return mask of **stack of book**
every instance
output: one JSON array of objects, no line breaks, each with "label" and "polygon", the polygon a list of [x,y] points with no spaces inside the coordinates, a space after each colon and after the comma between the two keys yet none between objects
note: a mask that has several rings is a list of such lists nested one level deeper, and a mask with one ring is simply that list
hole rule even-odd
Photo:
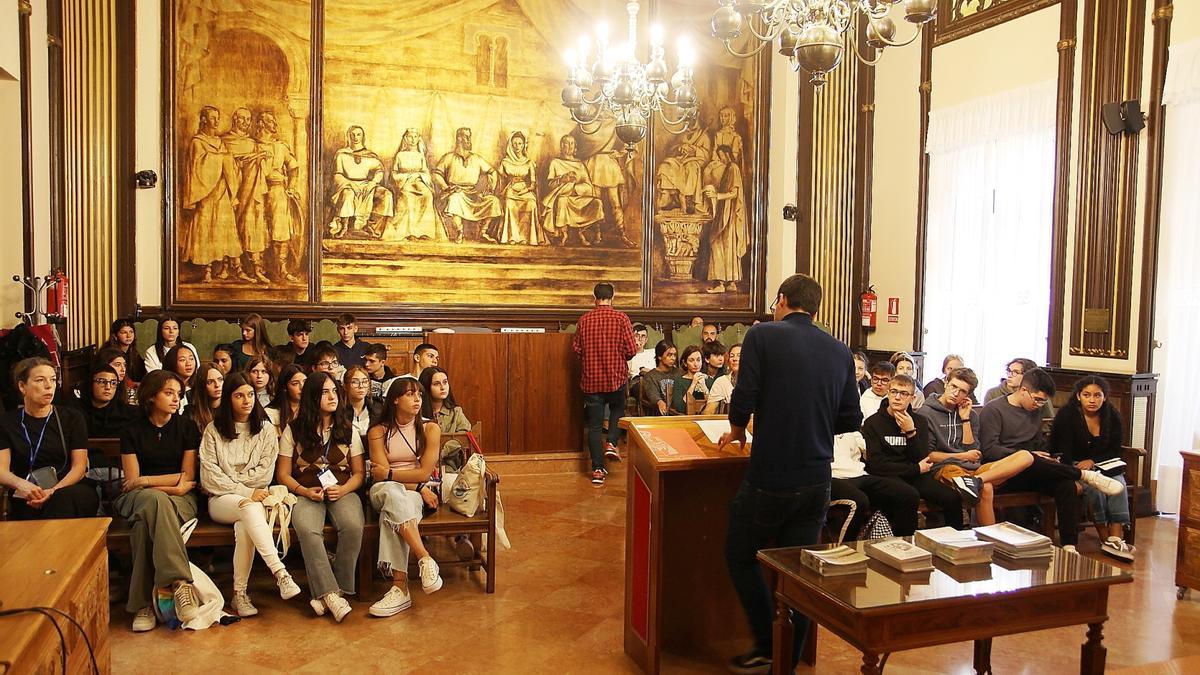
[{"label": "stack of book", "polygon": [[1050,557],[1054,545],[1049,537],[1008,522],[1003,522],[992,525],[974,528],[978,538],[995,543],[995,555],[1012,560],[1023,560]]},{"label": "stack of book", "polygon": [[914,534],[914,544],[932,552],[936,556],[954,564],[969,565],[990,563],[994,546],[992,542],[979,540],[972,530],[961,531],[948,526],[918,531]]},{"label": "stack of book", "polygon": [[812,550],[804,549],[801,554],[801,563],[819,574],[823,576],[834,576],[861,573],[866,571],[868,558],[856,549],[846,545],[840,545],[833,548]]},{"label": "stack of book", "polygon": [[866,554],[870,557],[880,561],[904,573],[926,571],[933,569],[931,553],[914,544],[899,538],[890,538],[873,542],[866,545]]}]

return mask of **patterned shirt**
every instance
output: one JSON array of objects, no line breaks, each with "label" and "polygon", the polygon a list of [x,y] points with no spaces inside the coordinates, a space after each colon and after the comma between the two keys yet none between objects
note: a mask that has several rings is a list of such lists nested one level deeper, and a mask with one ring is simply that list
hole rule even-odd
[{"label": "patterned shirt", "polygon": [[633,334],[632,325],[627,315],[614,309],[609,305],[600,305],[580,317],[573,343],[574,351],[581,356],[582,362],[581,390],[586,394],[608,393],[618,391],[628,380],[627,360],[637,354],[637,346]]}]

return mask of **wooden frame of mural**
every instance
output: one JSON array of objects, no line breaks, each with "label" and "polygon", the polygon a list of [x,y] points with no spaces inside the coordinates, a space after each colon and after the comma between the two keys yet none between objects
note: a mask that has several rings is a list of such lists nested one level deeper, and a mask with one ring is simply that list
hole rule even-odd
[{"label": "wooden frame of mural", "polygon": [[624,26],[624,2],[514,0],[407,0],[382,5],[364,0],[164,0],[164,284],[167,307],[204,314],[271,309],[285,313],[344,306],[367,318],[504,316],[525,315],[547,319],[576,314],[598,280],[614,283],[621,306],[671,317],[703,311],[721,320],[761,313],[765,267],[769,57],[734,60],[706,32],[712,3],[702,0],[647,0],[641,18],[660,17],[677,33],[684,26],[701,52],[696,77],[701,99],[700,127],[675,137],[656,126],[633,154],[624,153],[610,127],[587,128],[573,123],[561,103],[563,35],[574,38],[599,19]]},{"label": "wooden frame of mural", "polygon": [[1062,0],[938,0],[938,10],[935,22],[935,47],[997,25],[1060,2]]}]

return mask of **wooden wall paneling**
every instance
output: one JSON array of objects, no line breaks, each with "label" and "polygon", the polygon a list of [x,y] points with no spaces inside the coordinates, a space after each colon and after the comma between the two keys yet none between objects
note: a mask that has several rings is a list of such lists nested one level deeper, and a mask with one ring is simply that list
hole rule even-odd
[{"label": "wooden wall paneling", "polygon": [[64,111],[64,81],[62,0],[48,0],[46,4],[47,18],[47,42],[49,107],[49,137],[50,209],[49,213],[50,233],[50,265],[52,269],[63,268],[66,259],[64,226],[65,214],[65,163],[64,142],[65,134]]},{"label": "wooden wall paneling", "polygon": [[1063,0],[1060,9],[1060,39],[1057,45],[1058,57],[1055,158],[1055,183],[1052,209],[1053,216],[1051,279],[1051,296],[1046,363],[1052,366],[1060,366],[1063,349],[1066,260],[1066,248],[1068,232],[1072,126],[1074,106],[1074,76],[1077,39],[1077,0]]},{"label": "wooden wall paneling", "polygon": [[413,366],[413,359],[412,352],[417,346],[426,341],[424,337],[388,337],[375,336],[362,338],[369,343],[379,343],[385,345],[388,349],[386,364],[397,376],[410,372]]},{"label": "wooden wall paneling", "polygon": [[862,328],[859,311],[858,294],[867,288],[870,265],[873,189],[873,132],[875,120],[875,68],[862,68],[858,97],[859,111],[856,136],[859,140],[856,150],[856,184],[860,187],[859,196],[855,200],[855,209],[851,247],[851,320],[850,345],[866,345],[866,335]]},{"label": "wooden wall paneling", "polygon": [[508,450],[510,454],[582,450],[584,419],[582,394],[580,390],[580,362],[572,348],[573,334],[561,333],[540,334],[508,334],[507,402]]},{"label": "wooden wall paneling", "polygon": [[936,45],[940,45],[995,26],[1054,4],[1061,0],[988,0],[985,7],[985,0],[938,0],[938,8],[936,20]]},{"label": "wooden wall paneling", "polygon": [[[311,53],[310,62],[311,74],[309,86],[310,96],[309,106],[308,153],[310,185],[322,185],[322,172],[326,170],[321,161],[321,137],[324,117],[322,108],[324,76],[324,26],[325,0],[311,0]],[[308,247],[308,298],[311,303],[321,301],[321,284],[320,273],[323,251],[321,243],[321,228],[310,225]],[[311,220],[323,211],[323,200],[319,190],[310,188],[308,196],[308,213]]]},{"label": "wooden wall paneling", "polygon": [[[115,172],[112,188],[115,192],[116,209],[114,227],[116,254],[113,265],[100,265],[112,279],[116,293],[116,313],[108,318],[133,315],[137,305],[137,279],[136,208],[134,177],[136,170],[134,150],[136,146],[136,2],[129,0],[118,0],[114,8],[115,72],[116,97],[115,146],[112,150]],[[105,325],[101,339],[106,338],[109,326]]]},{"label": "wooden wall paneling", "polygon": [[920,92],[918,184],[917,229],[916,236],[914,301],[914,320],[912,350],[919,351],[923,349],[924,327],[923,323],[924,309],[923,304],[926,275],[926,243],[928,220],[929,157],[925,150],[931,105],[932,77],[932,53],[936,37],[926,30],[921,39]]},{"label": "wooden wall paneling", "polygon": [[[22,276],[28,278],[38,275],[35,265],[35,250],[36,238],[33,221],[34,206],[32,202],[33,186],[32,177],[33,145],[31,129],[32,107],[31,85],[30,20],[32,6],[29,0],[18,0],[19,22],[18,30],[19,37],[20,101],[21,118],[20,125],[22,144],[21,174],[22,184],[22,240],[23,262]],[[25,289],[25,312],[33,311],[35,304],[33,291]],[[11,317],[4,317],[6,323]]]},{"label": "wooden wall paneling", "polygon": [[[511,394],[507,371],[509,360],[507,334],[468,334],[464,333],[446,334],[440,333],[429,336],[429,342],[438,347],[441,367],[447,371],[456,401],[471,421],[480,421],[483,425],[483,434],[487,444],[484,451],[495,454],[509,453],[507,408]],[[558,392],[547,392],[547,396],[562,395]]]}]

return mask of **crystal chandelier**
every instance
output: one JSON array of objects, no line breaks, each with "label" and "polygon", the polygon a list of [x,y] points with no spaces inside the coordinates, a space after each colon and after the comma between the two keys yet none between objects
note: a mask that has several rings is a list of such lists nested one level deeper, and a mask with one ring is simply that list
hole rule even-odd
[{"label": "crystal chandelier", "polygon": [[656,113],[669,132],[680,133],[697,118],[698,99],[693,80],[693,51],[684,39],[679,42],[676,70],[672,76],[668,68],[662,43],[662,29],[656,25],[652,30],[648,63],[643,64],[635,55],[637,43],[637,19],[640,8],[638,0],[626,2],[628,18],[628,41],[618,45],[609,44],[605,25],[598,26],[595,50],[584,36],[577,49],[568,50],[565,56],[568,68],[567,82],[562,91],[562,101],[574,120],[587,131],[589,126],[594,130],[598,128],[594,123],[607,119],[613,120],[617,137],[630,152],[645,135],[648,121]]},{"label": "crystal chandelier", "polygon": [[[827,74],[839,65],[845,51],[850,50],[863,63],[874,67],[886,46],[904,46],[914,41],[921,33],[922,26],[935,18],[937,0],[719,0],[722,6],[713,14],[711,23],[714,36],[721,40],[731,54],[741,57],[752,56],[773,43],[777,44],[779,52],[789,59],[794,71],[802,68],[809,74],[811,83],[818,88],[825,83]],[[897,24],[889,15],[890,7],[902,3],[905,20],[917,26],[913,36],[903,41],[896,41]],[[761,42],[745,54],[738,52],[730,44],[747,30]],[[858,51],[859,16],[866,21],[865,45],[878,53],[865,56]]]}]

